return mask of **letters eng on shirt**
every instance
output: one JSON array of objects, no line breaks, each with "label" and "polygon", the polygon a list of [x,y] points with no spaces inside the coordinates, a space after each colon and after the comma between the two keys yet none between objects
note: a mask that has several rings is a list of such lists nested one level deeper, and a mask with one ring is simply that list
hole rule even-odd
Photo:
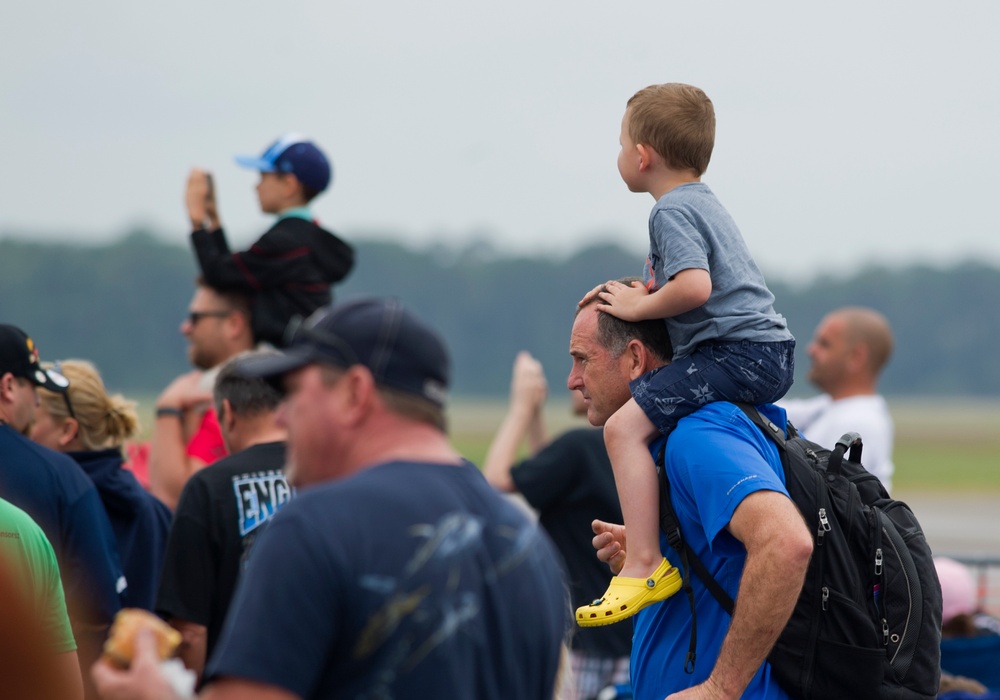
[{"label": "letters eng on shirt", "polygon": [[271,471],[234,476],[232,480],[239,513],[239,530],[241,537],[245,537],[272,517],[292,498],[293,491],[286,481],[282,471]]}]

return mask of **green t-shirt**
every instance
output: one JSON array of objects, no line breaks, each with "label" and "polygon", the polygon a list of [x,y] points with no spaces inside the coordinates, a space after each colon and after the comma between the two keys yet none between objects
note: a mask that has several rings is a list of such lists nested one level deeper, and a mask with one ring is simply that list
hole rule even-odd
[{"label": "green t-shirt", "polygon": [[57,561],[53,548],[41,529],[25,512],[0,498],[0,556],[15,580],[23,586],[35,608],[34,613],[52,644],[52,652],[59,653],[74,651],[77,647],[70,624]]}]

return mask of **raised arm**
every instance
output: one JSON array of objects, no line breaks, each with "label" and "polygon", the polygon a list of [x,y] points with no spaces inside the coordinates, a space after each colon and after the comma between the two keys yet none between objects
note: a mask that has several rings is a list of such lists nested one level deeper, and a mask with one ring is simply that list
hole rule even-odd
[{"label": "raised arm", "polygon": [[192,231],[203,229],[214,231],[221,228],[221,223],[219,218],[212,176],[206,171],[194,167],[190,172],[185,191],[185,203]]},{"label": "raised arm", "polygon": [[518,450],[523,440],[527,437],[532,455],[537,452],[547,443],[541,411],[546,397],[547,387],[541,364],[528,353],[521,351],[515,360],[511,385],[510,400],[508,411],[495,436],[484,461],[483,472],[488,481],[498,490],[505,492],[517,491],[511,476],[511,470],[517,459]]},{"label": "raised arm", "polygon": [[204,467],[206,462],[187,453],[187,443],[197,428],[202,416],[199,408],[211,400],[211,393],[200,385],[201,372],[195,371],[178,377],[162,392],[156,403],[157,415],[151,436],[149,462],[150,491],[170,508],[175,509],[183,487],[190,475]]}]

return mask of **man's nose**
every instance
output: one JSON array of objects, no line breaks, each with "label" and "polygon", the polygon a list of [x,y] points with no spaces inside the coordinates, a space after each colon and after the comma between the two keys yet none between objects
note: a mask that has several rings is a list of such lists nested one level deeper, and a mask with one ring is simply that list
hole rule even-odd
[{"label": "man's nose", "polygon": [[567,387],[570,391],[574,391],[582,388],[582,382],[576,369],[574,367],[569,374],[567,380]]}]

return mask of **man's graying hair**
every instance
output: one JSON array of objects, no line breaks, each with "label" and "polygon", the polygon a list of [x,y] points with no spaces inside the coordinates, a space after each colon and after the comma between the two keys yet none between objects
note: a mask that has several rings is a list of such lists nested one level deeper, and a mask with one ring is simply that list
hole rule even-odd
[{"label": "man's graying hair", "polygon": [[247,378],[236,372],[236,362],[242,358],[251,356],[280,354],[273,350],[256,350],[241,353],[233,357],[222,366],[215,380],[213,396],[217,413],[221,415],[223,400],[228,400],[234,415],[250,417],[275,411],[283,397],[275,385],[262,378]]},{"label": "man's graying hair", "polygon": [[[650,350],[665,364],[671,361],[673,354],[672,346],[666,326],[662,319],[646,320],[632,322],[620,319],[608,313],[599,312],[597,322],[597,339],[616,359],[624,352],[630,341],[637,340]],[[604,302],[595,294],[588,298],[582,306],[578,308],[577,313],[591,304],[603,304]],[[638,277],[623,277],[616,281],[628,286],[635,282],[642,282]],[[600,288],[599,292],[607,291],[606,284]]]}]

